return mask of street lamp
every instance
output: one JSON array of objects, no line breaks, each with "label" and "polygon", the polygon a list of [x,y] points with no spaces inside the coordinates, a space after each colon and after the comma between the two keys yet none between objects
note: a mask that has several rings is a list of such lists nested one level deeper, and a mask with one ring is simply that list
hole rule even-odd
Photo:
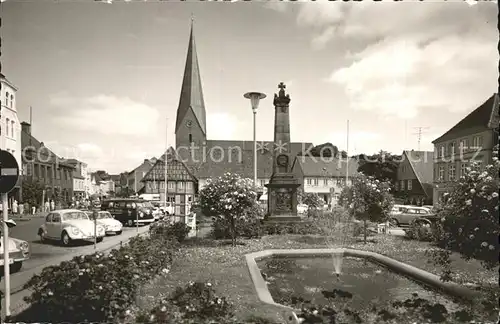
[{"label": "street lamp", "polygon": [[257,186],[257,155],[256,132],[256,116],[257,110],[260,100],[266,98],[266,96],[264,93],[256,92],[249,92],[244,94],[244,98],[250,99],[253,113],[253,131],[254,153],[254,159],[253,163],[254,173],[254,186]]}]

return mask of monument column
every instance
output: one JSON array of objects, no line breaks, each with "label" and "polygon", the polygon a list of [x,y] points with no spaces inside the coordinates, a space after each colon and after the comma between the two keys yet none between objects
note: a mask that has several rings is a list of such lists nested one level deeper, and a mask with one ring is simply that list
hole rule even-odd
[{"label": "monument column", "polygon": [[291,171],[292,159],[290,147],[290,127],[289,108],[290,98],[288,94],[284,95],[286,86],[282,81],[278,86],[280,90],[278,94],[275,94],[273,103],[275,107],[274,139],[273,162],[273,172],[270,181],[266,186],[268,189],[268,212],[269,220],[278,221],[290,221],[301,220],[297,215],[297,189],[300,185]]}]

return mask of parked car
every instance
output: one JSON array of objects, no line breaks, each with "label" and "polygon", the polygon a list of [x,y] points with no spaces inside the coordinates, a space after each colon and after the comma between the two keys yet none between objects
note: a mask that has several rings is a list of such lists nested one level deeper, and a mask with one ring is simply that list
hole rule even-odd
[{"label": "parked car", "polygon": [[303,204],[298,204],[297,207],[297,213],[299,214],[303,214],[307,213],[309,207],[307,206],[309,205]]},{"label": "parked car", "polygon": [[38,229],[38,235],[41,241],[48,240],[58,240],[65,246],[71,245],[73,242],[82,241],[93,241],[96,234],[97,238],[97,242],[101,242],[105,235],[105,227],[99,224],[97,226],[97,233],[95,234],[94,223],[85,212],[74,209],[62,209],[51,212],[46,216],[45,223]]},{"label": "parked car", "polygon": [[426,218],[430,219],[436,216],[430,212],[427,208],[419,207],[407,206],[401,208],[401,212],[396,214],[391,213],[390,218],[390,223],[394,226],[398,226],[402,224],[407,225],[413,221],[420,218]]},{"label": "parked car", "polygon": [[101,209],[104,211],[108,211],[113,217],[124,225],[129,226],[141,225],[152,224],[155,220],[153,214],[153,207],[150,203],[139,198],[115,198],[104,200],[101,205]]},{"label": "parked car", "polygon": [[170,202],[166,202],[166,206],[162,206],[159,208],[163,211],[165,215],[174,215],[175,213],[175,206]]},{"label": "parked car", "polygon": [[[9,238],[9,258],[10,272],[13,273],[20,271],[22,267],[22,263],[30,258],[30,250],[29,243],[26,241],[14,238]],[[3,234],[0,237],[0,269],[1,273],[0,276],[2,276],[4,271],[3,267],[4,265],[4,257]]]},{"label": "parked car", "polygon": [[[123,228],[123,224],[120,222],[114,219],[112,215],[107,211],[99,211],[98,214],[97,223],[102,225],[103,227],[104,225],[106,235],[120,235],[122,232]],[[93,212],[91,211],[85,211],[88,216],[91,220],[93,220],[92,216]]]}]

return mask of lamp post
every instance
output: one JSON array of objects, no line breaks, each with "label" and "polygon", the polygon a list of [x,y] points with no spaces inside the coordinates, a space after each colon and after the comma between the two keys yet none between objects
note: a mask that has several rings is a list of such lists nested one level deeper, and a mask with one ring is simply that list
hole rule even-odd
[{"label": "lamp post", "polygon": [[249,92],[244,94],[244,98],[250,99],[253,113],[253,129],[254,157],[253,161],[254,177],[254,185],[256,188],[257,184],[257,155],[256,132],[256,118],[257,110],[260,100],[266,98],[266,96],[264,93],[256,92]]}]

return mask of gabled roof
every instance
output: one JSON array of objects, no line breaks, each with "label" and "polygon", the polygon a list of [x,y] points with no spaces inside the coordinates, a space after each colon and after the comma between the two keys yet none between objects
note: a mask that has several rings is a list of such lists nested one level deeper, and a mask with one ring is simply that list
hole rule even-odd
[{"label": "gabled roof", "polygon": [[490,128],[490,129],[498,127],[499,103],[499,97],[496,92],[481,105],[465,117],[443,135],[431,142],[434,144],[437,142],[445,141],[457,138],[457,137],[464,136],[470,133],[474,133],[483,129]]},{"label": "gabled roof", "polygon": [[[180,164],[185,170],[195,183],[197,180],[196,176],[193,175],[191,171],[188,167],[181,159],[175,150],[170,146],[165,153],[159,158],[153,166],[145,175],[141,180],[141,182],[156,180],[157,181],[164,181],[165,177],[164,175],[165,169],[164,170],[165,160],[165,156],[167,156],[167,179],[169,179],[168,168],[175,164]],[[162,171],[157,177],[153,174],[157,169],[161,169]]]},{"label": "gabled roof", "polygon": [[65,160],[58,156],[43,144],[43,142],[39,142],[35,137],[30,134],[26,133],[25,131],[21,130],[21,145],[23,149],[23,152],[28,152],[27,148],[32,148],[38,153],[34,155],[43,157],[43,162],[53,164],[57,164],[64,167],[75,169],[75,167],[65,161]]},{"label": "gabled roof", "polygon": [[[202,162],[197,166],[196,170],[192,171],[199,179],[204,178],[209,178],[222,176],[226,172],[236,173],[245,178],[253,178],[253,161],[254,151],[253,141],[233,141],[209,140],[207,143],[207,155]],[[257,177],[261,179],[267,179],[271,177],[273,169],[273,153],[274,145],[272,141],[257,142]],[[313,145],[312,143],[290,143],[290,153],[292,162],[297,154]],[[224,152],[225,157],[221,158],[215,154],[212,159],[210,155],[210,150],[215,147],[220,147]]]},{"label": "gabled roof", "polygon": [[[331,158],[325,158],[306,156],[297,156],[294,162],[293,167],[300,167],[305,177],[345,177],[347,168],[347,159]],[[359,165],[357,159],[351,157],[348,164],[349,176],[356,174]]]},{"label": "gabled roof", "polygon": [[422,186],[425,192],[428,197],[432,197],[433,191],[432,187],[433,179],[433,173],[434,153],[431,151],[403,151],[403,159],[408,159],[410,165],[415,175]]},{"label": "gabled roof", "polygon": [[183,120],[189,109],[192,110],[203,133],[206,137],[206,114],[199,67],[194,36],[194,29],[192,23],[188,47],[186,62],[180,97],[177,112],[176,127],[175,131],[177,132],[182,123]]}]

